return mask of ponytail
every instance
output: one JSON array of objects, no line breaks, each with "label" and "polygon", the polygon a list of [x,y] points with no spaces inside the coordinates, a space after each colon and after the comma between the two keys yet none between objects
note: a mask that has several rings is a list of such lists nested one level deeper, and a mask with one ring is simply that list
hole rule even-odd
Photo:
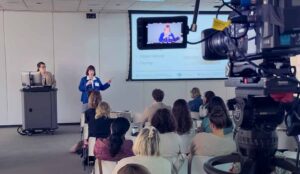
[{"label": "ponytail", "polygon": [[119,117],[113,121],[111,125],[111,134],[109,138],[110,145],[109,150],[111,156],[114,157],[119,153],[121,149],[124,142],[124,137],[130,126],[130,125],[129,121],[125,118],[121,117]]},{"label": "ponytail", "polygon": [[118,154],[121,149],[124,139],[123,141],[123,135],[113,134],[109,137],[110,147],[109,151],[111,156],[114,157]]}]

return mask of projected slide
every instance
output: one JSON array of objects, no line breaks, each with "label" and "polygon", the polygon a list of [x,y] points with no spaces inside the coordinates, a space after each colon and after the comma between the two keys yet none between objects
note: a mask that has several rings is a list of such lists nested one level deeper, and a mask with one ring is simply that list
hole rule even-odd
[{"label": "projected slide", "polygon": [[[172,49],[150,50],[139,50],[137,46],[137,19],[140,17],[157,17],[180,16],[186,15],[190,26],[193,17],[192,14],[159,14],[131,13],[130,18],[131,16],[131,63],[129,80],[175,80],[198,79],[218,79],[225,78],[225,69],[227,64],[227,60],[221,61],[206,61],[202,59],[201,44],[193,45],[188,45],[186,49]],[[150,44],[160,42],[164,43],[173,42],[182,42],[180,35],[177,30],[179,24],[173,23],[175,24],[155,24],[148,26],[150,31],[149,34],[153,40],[149,40]],[[200,14],[198,17],[198,31],[195,33],[190,33],[188,36],[188,41],[193,42],[201,40],[201,31],[208,28],[211,28],[213,19],[216,15],[208,14]],[[173,35],[163,36],[163,31],[170,30]],[[219,18],[223,19],[227,19],[227,15],[220,15]]]}]

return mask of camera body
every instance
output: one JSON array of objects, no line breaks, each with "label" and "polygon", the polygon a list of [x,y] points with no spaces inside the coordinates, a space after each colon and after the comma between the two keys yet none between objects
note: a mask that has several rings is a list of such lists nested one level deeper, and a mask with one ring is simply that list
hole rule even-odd
[{"label": "camera body", "polygon": [[[300,19],[294,17],[300,14],[300,7],[299,3],[295,3],[295,0],[256,0],[256,3],[245,7],[240,4],[234,4],[236,9],[239,13],[235,11],[231,12],[228,19],[232,24],[224,30],[210,37],[208,36],[215,31],[214,29],[208,29],[202,32],[202,38],[209,38],[204,42],[202,43],[203,57],[206,60],[218,60],[230,58],[233,61],[241,61],[247,57],[249,37],[249,31],[253,30],[256,34],[250,38],[255,40],[256,53],[262,56],[259,58],[270,58],[295,55],[300,53]],[[246,56],[242,56],[241,53],[237,53],[237,48]],[[219,55],[217,57],[213,55]]]}]

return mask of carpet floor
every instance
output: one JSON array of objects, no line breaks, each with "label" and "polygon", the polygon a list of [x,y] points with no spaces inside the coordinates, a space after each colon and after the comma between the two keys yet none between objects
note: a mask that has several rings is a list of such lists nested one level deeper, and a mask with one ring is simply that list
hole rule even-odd
[{"label": "carpet floor", "polygon": [[56,131],[54,135],[40,134],[36,134],[32,136],[22,136],[17,133],[15,128],[0,128],[0,173],[3,174],[80,174],[87,173],[87,171],[83,171],[83,168],[81,164],[81,159],[78,155],[69,153],[70,147],[80,140],[79,126],[61,126]]}]

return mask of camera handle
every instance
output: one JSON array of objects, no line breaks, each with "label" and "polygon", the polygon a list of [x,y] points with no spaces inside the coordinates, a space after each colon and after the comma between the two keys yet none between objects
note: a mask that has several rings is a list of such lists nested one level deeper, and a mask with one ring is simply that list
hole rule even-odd
[{"label": "camera handle", "polygon": [[[223,156],[215,157],[207,161],[204,165],[204,170],[209,174],[233,174],[230,172],[226,172],[218,169],[214,166],[218,165],[230,163],[240,163],[244,160],[243,159],[239,154],[235,153],[232,154]],[[289,160],[281,158],[275,157],[272,160],[274,167],[279,167],[283,169],[291,172],[294,174],[300,174],[300,171],[296,168],[294,164],[293,165],[294,160]],[[251,170],[252,164],[253,161],[247,160],[244,163],[242,170],[241,168],[241,173],[244,174],[253,174],[253,171]]]}]

